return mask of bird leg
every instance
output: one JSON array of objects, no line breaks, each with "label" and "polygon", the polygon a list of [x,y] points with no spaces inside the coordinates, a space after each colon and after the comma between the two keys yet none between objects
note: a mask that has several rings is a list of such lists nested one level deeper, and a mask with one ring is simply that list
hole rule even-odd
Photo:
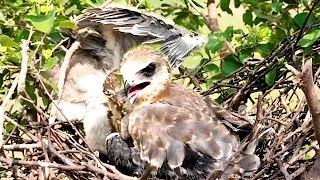
[{"label": "bird leg", "polygon": [[144,172],[140,178],[140,180],[147,180],[152,171],[153,171],[157,168],[156,167],[151,165],[148,163],[147,162],[146,168]]}]

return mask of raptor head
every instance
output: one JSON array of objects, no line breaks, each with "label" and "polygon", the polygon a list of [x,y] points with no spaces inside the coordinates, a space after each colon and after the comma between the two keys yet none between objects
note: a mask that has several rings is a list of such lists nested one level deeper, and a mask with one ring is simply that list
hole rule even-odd
[{"label": "raptor head", "polygon": [[145,46],[140,46],[133,49],[125,54],[120,70],[123,77],[125,81],[125,90],[126,94],[129,99],[131,104],[135,105],[151,99],[160,93],[163,88],[165,84],[169,83],[169,73],[167,63],[167,57],[163,54],[149,47]]}]

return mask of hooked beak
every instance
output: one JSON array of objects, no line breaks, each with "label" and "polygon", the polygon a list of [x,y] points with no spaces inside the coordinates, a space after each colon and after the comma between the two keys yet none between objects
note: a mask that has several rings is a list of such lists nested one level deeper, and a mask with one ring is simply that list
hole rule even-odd
[{"label": "hooked beak", "polygon": [[124,89],[125,94],[128,98],[129,91],[132,86],[126,81],[125,80]]},{"label": "hooked beak", "polygon": [[147,82],[143,82],[139,84],[137,84],[133,82],[133,84],[129,84],[126,80],[125,82],[124,89],[125,94],[129,99],[131,104],[135,104],[134,103],[140,95],[140,91],[144,89],[144,88],[150,84],[150,82],[146,81]]}]

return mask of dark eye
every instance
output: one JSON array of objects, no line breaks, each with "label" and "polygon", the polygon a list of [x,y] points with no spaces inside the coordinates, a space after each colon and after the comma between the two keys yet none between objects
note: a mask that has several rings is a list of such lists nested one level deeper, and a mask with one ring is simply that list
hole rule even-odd
[{"label": "dark eye", "polygon": [[141,70],[141,72],[142,72],[144,76],[149,77],[153,75],[154,75],[156,67],[156,64],[155,63],[151,63],[146,67]]}]

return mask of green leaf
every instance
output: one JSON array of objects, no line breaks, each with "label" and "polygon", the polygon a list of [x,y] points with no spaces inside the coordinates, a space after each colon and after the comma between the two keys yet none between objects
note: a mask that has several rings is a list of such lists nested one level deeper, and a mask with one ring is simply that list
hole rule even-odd
[{"label": "green leaf", "polygon": [[[304,12],[297,14],[293,19],[293,21],[301,28],[303,25],[305,21],[307,16],[308,16],[308,12]],[[307,22],[307,25],[309,25],[314,22],[315,22],[317,18],[312,14],[311,14]]]},{"label": "green leaf", "polygon": [[48,6],[41,6],[40,9],[40,11],[46,13],[50,11],[52,9]]},{"label": "green leaf", "polygon": [[52,55],[52,51],[50,49],[44,50],[46,49],[42,50],[42,53],[45,58],[46,59],[50,58]]},{"label": "green leaf", "polygon": [[221,10],[222,10],[228,13],[229,14],[233,15],[232,11],[229,6],[230,4],[230,0],[221,0],[220,2],[220,6]]},{"label": "green leaf", "polygon": [[6,22],[4,21],[6,21],[5,17],[1,11],[0,14],[0,21]]},{"label": "green leaf", "polygon": [[75,4],[73,5],[66,10],[65,13],[67,15],[71,14],[72,12],[77,10],[77,5]]},{"label": "green leaf", "polygon": [[253,26],[253,18],[252,11],[250,10],[246,10],[246,12],[244,13],[242,18],[245,25]]},{"label": "green leaf", "polygon": [[305,156],[306,161],[307,160],[311,160],[316,154],[316,151],[313,149],[311,149]]},{"label": "green leaf", "polygon": [[9,47],[19,48],[19,45],[12,40],[9,36],[4,35],[0,35],[0,43],[2,46]]},{"label": "green leaf", "polygon": [[263,58],[267,57],[269,54],[270,56],[270,54],[274,48],[274,45],[269,43],[267,44],[261,44],[256,47],[256,51],[260,53]]},{"label": "green leaf", "polygon": [[303,148],[308,149],[310,148],[310,145],[309,144],[305,144],[303,147]]},{"label": "green leaf", "polygon": [[227,75],[232,73],[240,68],[242,65],[237,59],[234,55],[229,55],[225,57],[224,60],[222,67],[223,72]]},{"label": "green leaf", "polygon": [[283,11],[282,10],[283,3],[281,2],[277,3],[272,3],[271,6],[273,11],[278,13]]},{"label": "green leaf", "polygon": [[245,49],[241,51],[239,55],[239,58],[240,62],[244,64],[246,61],[247,63],[247,60],[251,57],[252,53],[252,49]]},{"label": "green leaf", "polygon": [[255,15],[258,17],[262,19],[266,19],[269,20],[274,18],[274,17],[270,15],[264,14],[265,13],[259,10],[254,10]]},{"label": "green leaf", "polygon": [[8,123],[5,128],[7,133],[10,133],[13,129],[15,126],[13,124],[9,123]]},{"label": "green leaf", "polygon": [[60,58],[56,57],[51,58],[51,57],[47,59],[41,70],[43,71],[47,71],[52,69],[54,66],[55,65],[58,63],[59,59]]},{"label": "green leaf", "polygon": [[32,15],[27,15],[25,19],[27,21],[31,22],[32,25],[38,30],[45,33],[49,33],[51,30],[54,24],[55,16],[55,11],[53,11],[47,15],[36,15],[38,16]]},{"label": "green leaf", "polygon": [[0,52],[6,52],[8,48],[4,46],[3,47],[0,43]]},{"label": "green leaf", "polygon": [[57,93],[59,92],[59,90],[57,86],[58,85],[56,85],[53,83],[49,81],[49,80],[42,76],[40,76],[42,81],[47,85],[49,85],[52,89],[53,90]]},{"label": "green leaf", "polygon": [[74,29],[76,26],[73,22],[67,21],[59,21],[57,26],[60,27],[62,27],[70,29]]},{"label": "green leaf", "polygon": [[225,37],[227,41],[231,42],[233,37],[233,26],[228,26],[224,32],[224,37]]},{"label": "green leaf", "polygon": [[218,51],[222,48],[225,41],[224,34],[220,32],[218,33],[211,34],[207,35],[210,37],[208,37],[209,41],[208,40],[207,48],[213,53],[217,52]]},{"label": "green leaf", "polygon": [[270,86],[274,84],[276,76],[276,69],[275,68],[273,69],[266,74],[265,77],[265,82]]},{"label": "green leaf", "polygon": [[239,8],[241,4],[241,1],[239,0],[234,0],[234,4],[235,8]]},{"label": "green leaf", "polygon": [[263,27],[259,29],[256,36],[257,36],[258,40],[258,43],[261,44],[266,44],[270,42],[272,37],[272,31],[270,27]]},{"label": "green leaf", "polygon": [[308,34],[307,34],[300,39],[299,42],[298,42],[301,47],[310,47],[313,43],[319,39],[320,35],[320,29],[316,29],[318,30],[315,30],[312,32]]},{"label": "green leaf", "polygon": [[203,69],[207,72],[214,76],[215,75],[219,74],[220,72],[219,67],[215,64],[209,64],[203,67]]}]

